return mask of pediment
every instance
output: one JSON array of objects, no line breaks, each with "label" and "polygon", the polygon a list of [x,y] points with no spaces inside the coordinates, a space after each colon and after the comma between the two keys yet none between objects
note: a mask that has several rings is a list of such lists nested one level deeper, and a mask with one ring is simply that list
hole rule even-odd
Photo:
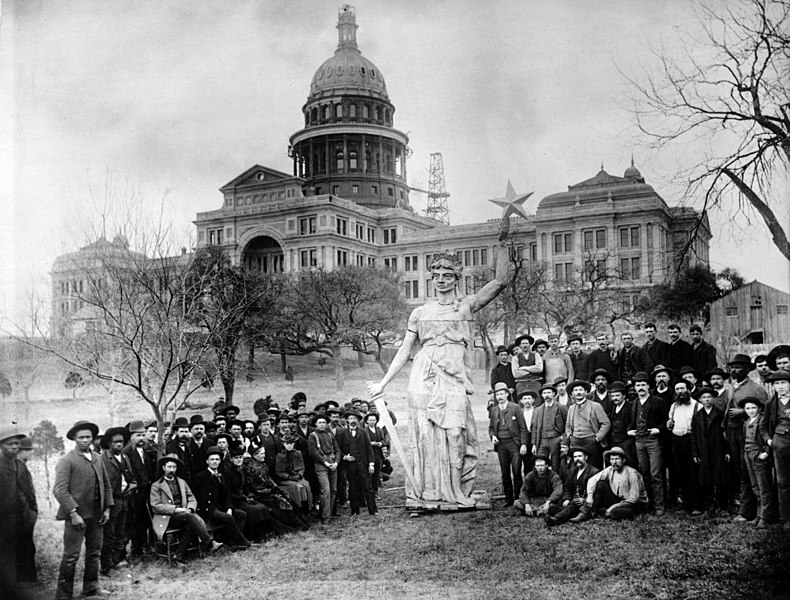
[{"label": "pediment", "polygon": [[281,184],[289,180],[300,181],[302,183],[303,179],[271,168],[258,165],[254,165],[220,188],[220,192],[232,191],[239,188],[266,187],[270,184]]}]

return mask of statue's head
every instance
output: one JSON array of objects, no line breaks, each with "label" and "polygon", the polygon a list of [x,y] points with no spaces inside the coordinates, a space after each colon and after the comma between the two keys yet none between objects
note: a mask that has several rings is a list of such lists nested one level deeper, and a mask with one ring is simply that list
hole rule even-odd
[{"label": "statue's head", "polygon": [[442,270],[448,270],[452,272],[456,281],[461,279],[463,266],[456,256],[457,255],[446,253],[435,254],[430,266],[430,270],[432,274]]}]

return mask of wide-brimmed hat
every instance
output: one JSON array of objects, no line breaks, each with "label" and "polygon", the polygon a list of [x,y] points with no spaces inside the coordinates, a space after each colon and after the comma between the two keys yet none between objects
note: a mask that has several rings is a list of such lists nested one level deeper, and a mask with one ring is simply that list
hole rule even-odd
[{"label": "wide-brimmed hat", "polygon": [[159,458],[157,462],[157,467],[162,470],[166,462],[175,462],[178,468],[179,469],[183,469],[184,465],[183,461],[179,458],[177,454],[171,453]]},{"label": "wide-brimmed hat", "polygon": [[620,446],[615,446],[603,453],[603,457],[604,465],[608,463],[609,458],[614,455],[616,456],[620,456],[627,461],[628,457],[626,453]]},{"label": "wide-brimmed hat", "polygon": [[562,375],[555,378],[554,382],[553,382],[555,386],[560,383],[564,383],[563,382],[567,384],[568,380],[568,378],[566,375]]},{"label": "wide-brimmed hat", "polygon": [[600,375],[604,376],[606,379],[608,384],[612,382],[612,376],[607,370],[603,368],[598,368],[594,372],[590,374],[589,379],[590,382],[594,382],[595,378]]},{"label": "wide-brimmed hat", "polygon": [[538,346],[541,345],[545,345],[547,348],[551,346],[550,345],[547,341],[541,338],[542,339],[537,339],[532,345],[532,349],[533,351],[537,351]]},{"label": "wide-brimmed hat", "polygon": [[324,402],[324,403],[327,409],[327,410],[331,407],[339,408],[340,404],[336,401],[332,400],[328,400]]},{"label": "wide-brimmed hat", "polygon": [[6,429],[0,430],[0,443],[10,440],[16,439],[20,440],[25,437],[25,434],[20,431],[15,427],[10,427]]},{"label": "wide-brimmed hat", "polygon": [[770,374],[767,378],[767,382],[786,381],[790,381],[790,372],[782,369],[779,369]]},{"label": "wide-brimmed hat", "polygon": [[578,379],[568,384],[565,388],[570,392],[572,392],[574,388],[579,386],[584,388],[585,392],[589,392],[591,387],[590,382]]},{"label": "wide-brimmed hat", "polygon": [[508,348],[507,347],[503,345],[498,345],[495,351],[495,355],[497,355],[504,352],[509,354]]},{"label": "wide-brimmed hat", "polygon": [[341,414],[342,414],[342,411],[338,408],[340,407],[333,406],[329,406],[331,407],[327,407],[326,414],[328,416],[334,413]]},{"label": "wide-brimmed hat", "polygon": [[655,366],[650,374],[650,378],[653,383],[655,383],[655,379],[656,375],[662,372],[666,372],[670,376],[670,380],[674,374],[674,370],[661,364]]},{"label": "wide-brimmed hat", "polygon": [[346,417],[351,416],[355,416],[359,419],[362,419],[362,415],[361,412],[356,409],[352,408],[348,409],[347,409],[345,413]]},{"label": "wide-brimmed hat", "polygon": [[228,429],[232,428],[232,427],[237,425],[243,430],[245,426],[245,421],[237,418],[238,419],[232,419],[228,424]]},{"label": "wide-brimmed hat", "polygon": [[772,370],[776,370],[776,359],[781,355],[790,355],[790,345],[785,344],[781,344],[771,349],[767,355],[767,361],[769,366]]},{"label": "wide-brimmed hat", "polygon": [[380,419],[380,414],[376,411],[370,411],[363,417],[366,421],[368,417],[372,416],[376,418],[376,422],[378,423]]},{"label": "wide-brimmed hat", "polygon": [[216,443],[219,439],[223,438],[228,442],[229,446],[233,440],[232,436],[228,433],[223,432],[216,434],[214,437],[214,441],[215,445]]},{"label": "wide-brimmed hat", "polygon": [[314,406],[313,411],[317,413],[318,412],[325,411],[326,409],[326,404],[324,403],[319,403]]},{"label": "wide-brimmed hat", "polygon": [[530,345],[531,345],[535,342],[534,338],[530,335],[526,334],[523,335],[519,336],[515,339],[514,343],[516,346],[520,346],[522,340],[527,339]]},{"label": "wide-brimmed hat", "polygon": [[106,430],[103,435],[101,445],[104,448],[109,448],[109,445],[113,437],[117,435],[121,435],[123,439],[123,444],[126,445],[131,437],[131,434],[127,428],[123,427],[111,427]]},{"label": "wide-brimmed hat", "polygon": [[520,400],[524,397],[527,396],[532,396],[536,400],[539,396],[538,392],[534,390],[528,389],[527,389],[518,393],[517,399]]},{"label": "wide-brimmed hat", "polygon": [[764,408],[764,402],[758,398],[754,396],[748,396],[741,399],[737,402],[739,408],[744,408],[746,403],[749,402],[755,403],[761,410]]},{"label": "wide-brimmed hat", "polygon": [[96,438],[99,433],[99,427],[95,424],[85,420],[78,420],[68,431],[66,435],[67,439],[74,440],[75,436],[78,431],[87,429],[91,431],[93,437]]},{"label": "wide-brimmed hat", "polygon": [[543,390],[551,390],[555,395],[556,393],[556,386],[553,384],[549,384],[547,383],[542,386],[539,391],[540,395],[542,395]]},{"label": "wide-brimmed hat", "polygon": [[682,379],[684,374],[693,374],[698,383],[701,379],[701,373],[695,367],[688,365],[684,365],[678,372],[678,374]]},{"label": "wide-brimmed hat", "polygon": [[495,383],[491,390],[489,390],[488,394],[491,395],[495,394],[498,391],[506,391],[510,394],[512,394],[514,390],[511,388],[509,388],[506,382],[499,381]]},{"label": "wide-brimmed hat", "polygon": [[180,428],[189,428],[189,422],[186,417],[178,417],[171,426],[174,432]]},{"label": "wide-brimmed hat", "polygon": [[229,418],[222,414],[218,414],[214,416],[213,421],[215,424],[219,421],[224,421],[227,425],[228,419]]},{"label": "wide-brimmed hat", "polygon": [[[129,423],[127,428],[130,434],[135,433],[144,433],[147,427],[142,420],[134,420]],[[154,421],[154,427],[156,424]]]},{"label": "wide-brimmed hat", "polygon": [[730,374],[726,371],[717,366],[704,374],[703,378],[709,381],[711,376],[715,375],[719,375],[726,380],[731,378]]},{"label": "wide-brimmed hat", "polygon": [[267,422],[271,423],[272,420],[267,413],[261,413],[258,417],[257,425],[260,426],[262,423]]},{"label": "wide-brimmed hat", "polygon": [[201,414],[195,414],[190,417],[189,423],[189,427],[190,429],[195,425],[204,425],[205,427],[206,422]]},{"label": "wide-brimmed hat", "polygon": [[275,413],[278,415],[282,412],[278,404],[276,403],[272,403],[266,411],[268,413]]},{"label": "wide-brimmed hat", "polygon": [[567,344],[569,345],[574,341],[578,341],[583,344],[583,339],[581,335],[577,334],[573,333],[575,334],[570,334],[567,339]]},{"label": "wide-brimmed hat", "polygon": [[746,354],[737,354],[728,362],[728,366],[736,364],[743,364],[747,366],[749,372],[755,369],[755,366],[750,357]]},{"label": "wide-brimmed hat", "polygon": [[227,417],[229,412],[233,412],[237,415],[241,412],[239,408],[239,407],[236,406],[231,404],[224,407],[221,412]]},{"label": "wide-brimmed hat", "polygon": [[577,451],[583,452],[585,455],[589,456],[590,453],[588,449],[582,446],[576,445],[571,445],[568,449],[568,454],[572,457],[573,453]]}]

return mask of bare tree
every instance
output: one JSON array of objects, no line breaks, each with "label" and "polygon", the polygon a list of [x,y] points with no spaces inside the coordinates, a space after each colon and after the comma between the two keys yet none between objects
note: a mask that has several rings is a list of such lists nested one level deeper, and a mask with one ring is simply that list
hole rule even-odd
[{"label": "bare tree", "polygon": [[[679,169],[677,179],[685,183],[689,197],[702,195],[705,200],[698,227],[707,210],[713,207],[741,211],[748,217],[755,210],[770,231],[774,245],[790,261],[790,248],[783,213],[775,213],[787,209],[786,179],[790,162],[790,95],[787,83],[790,78],[790,0],[739,0],[728,4],[696,2],[702,35],[680,39],[682,50],[675,56],[665,49],[654,52],[657,64],[643,76],[624,75],[633,86],[636,124],[652,148],[683,151],[685,144],[700,148],[692,160]],[[686,247],[693,243],[693,234]]]}]

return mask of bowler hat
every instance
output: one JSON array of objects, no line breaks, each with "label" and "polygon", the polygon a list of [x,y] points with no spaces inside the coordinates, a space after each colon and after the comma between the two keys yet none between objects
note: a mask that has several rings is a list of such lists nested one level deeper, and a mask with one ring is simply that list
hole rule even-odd
[{"label": "bowler hat", "polygon": [[582,335],[576,334],[575,333],[570,335],[567,339],[568,346],[570,343],[574,341],[578,341],[583,344],[583,340],[581,336]]},{"label": "bowler hat", "polygon": [[257,424],[259,425],[265,422],[271,422],[271,418],[265,413],[262,413],[258,418],[258,422]]},{"label": "bowler hat", "polygon": [[503,345],[499,345],[495,350],[495,354],[498,355],[501,353],[509,353],[508,349],[507,347]]},{"label": "bowler hat", "polygon": [[759,409],[763,410],[764,406],[764,402],[758,398],[754,396],[748,396],[738,400],[738,405],[740,408],[744,408],[747,402],[751,402],[757,405]]},{"label": "bowler hat", "polygon": [[131,437],[129,430],[124,427],[112,427],[107,429],[104,433],[102,437],[102,448],[109,448],[109,445],[113,437],[117,435],[121,435],[123,439],[123,444],[126,445]]},{"label": "bowler hat", "polygon": [[535,461],[539,459],[543,460],[547,463],[550,463],[550,459],[548,453],[544,451],[540,451],[533,456],[533,461]]},{"label": "bowler hat", "polygon": [[650,382],[650,376],[645,372],[642,371],[635,373],[631,380],[635,383],[638,382]]},{"label": "bowler hat", "polygon": [[609,391],[612,392],[625,392],[627,388],[626,387],[624,383],[620,381],[614,381],[609,387]]},{"label": "bowler hat", "polygon": [[245,422],[243,420],[239,419],[232,419],[228,424],[228,429],[232,428],[233,426],[237,426],[237,425],[243,430],[245,426]]},{"label": "bowler hat", "polygon": [[339,403],[333,400],[329,400],[324,403],[327,409],[331,407],[338,408],[340,407]]},{"label": "bowler hat", "polygon": [[362,417],[362,415],[357,409],[351,408],[347,410],[346,411],[346,417],[351,416],[355,416],[359,419],[363,418]]},{"label": "bowler hat", "polygon": [[222,414],[218,414],[214,416],[213,421],[216,423],[220,421],[227,423],[228,419],[225,415]]},{"label": "bowler hat", "polygon": [[768,376],[766,380],[770,382],[783,381],[790,381],[790,372],[785,370],[781,369],[775,371]]},{"label": "bowler hat", "polygon": [[589,456],[589,451],[586,447],[575,445],[573,445],[568,448],[568,452],[571,457],[576,451],[582,452],[587,456]]},{"label": "bowler hat", "polygon": [[769,366],[772,370],[776,370],[776,360],[779,356],[784,355],[790,356],[790,345],[785,344],[781,344],[771,349],[767,356],[767,361]]},{"label": "bowler hat", "polygon": [[719,367],[715,367],[708,372],[704,374],[704,379],[709,381],[713,375],[717,375],[721,376],[724,380],[730,379],[730,374]]},{"label": "bowler hat", "polygon": [[518,394],[518,400],[526,396],[532,396],[534,400],[538,398],[538,394],[536,391],[527,389],[522,391]]},{"label": "bowler hat", "polygon": [[98,426],[95,424],[85,420],[78,420],[66,434],[67,439],[74,440],[77,432],[84,429],[90,430],[94,438],[98,436],[99,430]]},{"label": "bowler hat", "polygon": [[245,450],[242,446],[233,446],[229,448],[229,453],[232,459],[238,456],[242,456],[245,454]]},{"label": "bowler hat", "polygon": [[33,439],[27,436],[21,437],[19,449],[22,450],[34,450]]},{"label": "bowler hat", "polygon": [[741,364],[748,366],[748,371],[754,370],[755,366],[747,354],[736,354],[728,363],[728,365]]},{"label": "bowler hat", "polygon": [[302,407],[297,410],[296,417],[304,415],[310,416],[311,412],[306,408]]},{"label": "bowler hat", "polygon": [[498,381],[500,382],[496,382],[491,390],[489,390],[488,394],[494,394],[498,391],[507,391],[509,394],[513,392],[513,389],[508,387],[507,382]]},{"label": "bowler hat", "polygon": [[[20,440],[25,437],[25,434],[21,432],[15,427],[11,427],[0,431],[0,443],[10,440],[16,439]],[[72,437],[68,439],[73,439]]]},{"label": "bowler hat", "polygon": [[700,397],[705,394],[710,394],[715,397],[717,396],[717,392],[712,388],[708,386],[705,386],[699,389],[699,395]]},{"label": "bowler hat", "polygon": [[[146,428],[142,420],[134,420],[129,423],[128,428],[129,433],[144,433]],[[154,427],[156,424],[154,421]]]},{"label": "bowler hat", "polygon": [[173,432],[181,428],[189,428],[189,421],[184,417],[178,417],[174,422],[172,426]]},{"label": "bowler hat", "polygon": [[164,456],[158,459],[157,463],[158,469],[163,469],[164,465],[168,462],[175,462],[179,469],[183,469],[184,465],[183,461],[179,458],[177,454],[173,453]]},{"label": "bowler hat", "polygon": [[580,387],[584,388],[585,392],[589,392],[591,387],[589,382],[577,379],[572,382],[566,386],[566,389],[572,393],[575,387]]},{"label": "bowler hat", "polygon": [[222,438],[226,440],[230,446],[231,443],[233,438],[230,434],[222,432],[223,433],[219,433],[214,436],[214,443],[216,444],[217,441]]},{"label": "bowler hat", "polygon": [[205,425],[206,422],[201,414],[195,414],[190,417],[189,423],[189,427],[190,429],[195,425]]},{"label": "bowler hat", "polygon": [[620,446],[615,446],[603,453],[603,457],[604,465],[608,463],[610,457],[614,455],[615,456],[619,456],[623,458],[623,459],[627,461],[628,457],[624,450]]},{"label": "bowler hat", "polygon": [[326,414],[326,415],[330,415],[335,413],[337,414],[341,414],[341,412],[339,408],[335,406],[330,406],[332,407],[327,407]]},{"label": "bowler hat", "polygon": [[556,377],[553,383],[556,385],[563,382],[567,384],[568,380],[567,376],[561,375],[563,376]]},{"label": "bowler hat", "polygon": [[269,407],[266,412],[269,413],[276,413],[278,416],[281,412],[281,409],[277,403],[272,403]]},{"label": "bowler hat", "polygon": [[222,458],[222,451],[216,446],[211,446],[206,450],[205,457],[207,460],[210,456],[214,455],[218,455]]},{"label": "bowler hat", "polygon": [[378,412],[372,411],[370,412],[368,412],[365,416],[366,421],[367,419],[367,418],[372,416],[376,418],[376,422],[378,423],[380,419],[380,416]]},{"label": "bowler hat", "polygon": [[326,409],[326,404],[324,403],[318,403],[320,404],[316,404],[313,410],[315,412],[321,412],[322,410],[325,411]]},{"label": "bowler hat", "polygon": [[695,368],[692,366],[686,365],[680,369],[678,373],[681,378],[686,374],[692,374],[698,382],[701,380],[701,373]]},{"label": "bowler hat", "polygon": [[533,344],[535,340],[534,339],[531,335],[525,334],[524,335],[518,336],[515,341],[515,345],[519,346],[521,343],[521,341],[526,339],[529,343],[531,345]]},{"label": "bowler hat", "polygon": [[551,390],[555,395],[556,393],[556,389],[555,385],[551,384],[544,384],[540,389],[539,391],[541,395],[544,390]]},{"label": "bowler hat", "polygon": [[594,382],[595,378],[600,375],[605,377],[607,381],[607,384],[612,382],[612,377],[610,373],[606,369],[602,368],[597,368],[589,377],[590,382]]}]

